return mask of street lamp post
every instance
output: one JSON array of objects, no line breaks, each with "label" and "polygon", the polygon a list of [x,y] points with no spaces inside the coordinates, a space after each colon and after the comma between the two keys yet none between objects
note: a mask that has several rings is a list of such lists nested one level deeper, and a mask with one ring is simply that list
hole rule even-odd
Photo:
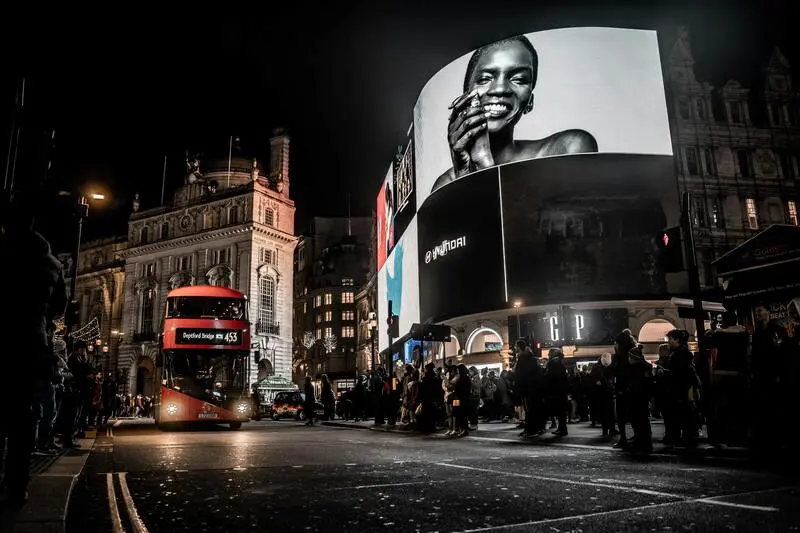
[{"label": "street lamp post", "polygon": [[515,300],[513,304],[516,314],[517,331],[517,335],[518,339],[522,337],[521,329],[520,314],[520,309],[523,303],[519,300]]},{"label": "street lamp post", "polygon": [[[83,223],[88,218],[89,208],[89,202],[86,196],[82,195],[79,198],[76,211],[78,222],[76,238],[74,246],[73,257],[71,268],[69,293],[70,297],[69,308],[67,315],[70,319],[65,321],[66,335],[71,340],[71,331],[75,325],[73,318],[79,307],[79,303],[76,298],[78,267],[81,246]],[[89,196],[94,200],[103,200],[105,195],[94,193]],[[58,193],[62,196],[71,196],[71,193],[64,191]]]},{"label": "street lamp post", "polygon": [[375,343],[377,335],[377,319],[374,312],[369,314],[369,326],[371,335],[370,338],[370,353],[371,351],[369,369],[373,371],[375,359]]}]

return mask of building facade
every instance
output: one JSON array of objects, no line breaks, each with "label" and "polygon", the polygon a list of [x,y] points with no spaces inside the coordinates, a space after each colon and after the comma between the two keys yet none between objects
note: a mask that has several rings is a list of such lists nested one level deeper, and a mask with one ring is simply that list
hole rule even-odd
[{"label": "building facade", "polygon": [[[185,184],[176,191],[172,202],[167,205],[142,210],[137,197],[129,221],[128,246],[124,253],[124,315],[118,365],[124,386],[132,393],[151,394],[155,392],[154,365],[158,347],[157,340],[167,293],[172,289],[191,284],[206,284],[229,287],[243,292],[250,301],[249,315],[252,325],[252,341],[259,344],[267,374],[291,377],[292,321],[292,261],[296,240],[294,236],[294,204],[289,195],[289,138],[281,132],[276,132],[270,143],[270,165],[262,171],[258,159],[246,158],[237,144],[232,146],[230,158],[188,158]],[[248,383],[256,382],[259,369],[251,359]]]},{"label": "building facade", "polygon": [[706,287],[714,287],[717,281],[711,263],[723,254],[772,224],[798,224],[798,205],[800,201],[800,92],[793,83],[790,65],[779,49],[775,48],[766,62],[761,78],[752,88],[732,79],[719,88],[697,79],[688,28],[680,27],[664,67],[664,73],[676,169],[680,190],[690,194],[701,283]]},{"label": "building facade", "polygon": [[[72,335],[91,344],[93,362],[107,372],[117,373],[116,362],[120,344],[123,339],[123,302],[125,274],[125,262],[123,256],[127,247],[127,240],[123,237],[94,240],[82,245],[77,272],[75,299],[80,302],[79,325]],[[59,258],[64,266],[66,284],[70,285],[70,277],[72,270],[72,254],[59,254]]]},{"label": "building facade", "polygon": [[358,351],[358,334],[360,319],[356,303],[356,296],[365,284],[370,274],[371,243],[373,219],[368,217],[352,218],[329,218],[317,217],[312,220],[309,230],[299,238],[295,256],[294,292],[295,378],[299,383],[307,374],[317,379],[326,373],[343,387],[348,386],[361,370]]}]

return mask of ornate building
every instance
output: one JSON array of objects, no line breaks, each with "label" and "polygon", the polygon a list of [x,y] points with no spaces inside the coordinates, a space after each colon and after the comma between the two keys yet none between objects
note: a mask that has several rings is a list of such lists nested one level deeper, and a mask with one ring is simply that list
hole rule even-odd
[{"label": "ornate building", "polygon": [[774,49],[763,70],[761,79],[751,89],[732,79],[719,89],[696,78],[689,30],[683,27],[678,29],[675,41],[664,67],[674,153],[680,190],[691,194],[692,214],[702,284],[708,288],[717,284],[711,264],[714,260],[771,224],[797,224],[800,184],[800,92],[794,87],[789,63],[778,48]]},{"label": "ornate building", "polygon": [[[123,254],[125,275],[123,341],[119,348],[119,367],[126,375],[124,380],[130,392],[152,393],[157,340],[166,295],[171,289],[190,284],[209,284],[234,288],[247,295],[250,302],[249,316],[253,326],[253,343],[259,342],[268,372],[291,378],[292,330],[292,263],[296,239],[294,235],[294,204],[289,195],[289,138],[278,130],[270,140],[270,166],[262,172],[258,160],[244,156],[237,142],[231,146],[231,157],[213,158],[187,157],[187,173],[184,185],[177,190],[171,203],[142,211],[137,197],[129,220],[128,247]],[[251,363],[249,382],[255,382],[259,370]]]},{"label": "ornate building", "polygon": [[[77,270],[76,291],[76,298],[80,303],[80,321],[76,336],[91,344],[99,340],[101,345],[94,345],[92,354],[97,365],[102,366],[105,371],[114,372],[117,355],[122,335],[124,271],[125,261],[122,257],[128,245],[124,237],[100,239],[83,244]],[[64,266],[66,282],[69,287],[72,262],[72,254],[59,254],[59,258]]]},{"label": "ornate building", "polygon": [[333,380],[345,382],[354,379],[357,372],[362,370],[358,365],[358,326],[361,319],[357,312],[356,295],[364,285],[370,273],[371,242],[373,219],[368,217],[358,218],[326,218],[318,217],[313,219],[309,230],[300,237],[295,256],[294,322],[295,340],[295,381],[307,375],[317,378],[322,374],[328,374]]}]

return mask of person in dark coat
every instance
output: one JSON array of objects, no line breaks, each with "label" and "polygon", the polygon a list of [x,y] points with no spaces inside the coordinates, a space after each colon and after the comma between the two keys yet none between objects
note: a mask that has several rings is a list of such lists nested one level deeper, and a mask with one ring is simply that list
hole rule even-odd
[{"label": "person in dark coat", "polygon": [[628,407],[629,419],[633,432],[633,440],[632,451],[642,453],[648,453],[652,451],[652,432],[649,419],[650,412],[649,405],[653,390],[653,372],[652,365],[644,358],[641,345],[638,345],[628,352],[629,366]]},{"label": "person in dark coat", "polygon": [[558,419],[558,427],[552,433],[558,436],[565,436],[568,434],[567,421],[567,396],[569,392],[569,380],[563,358],[563,354],[562,350],[556,348],[549,351],[546,376],[545,374],[547,401],[550,407],[549,413]]},{"label": "person in dark coat", "polygon": [[614,447],[619,448],[626,448],[629,444],[626,432],[626,425],[629,420],[629,399],[630,373],[629,352],[636,347],[636,341],[629,329],[624,329],[617,337],[615,341],[615,352],[612,359],[612,366],[614,375],[616,408],[616,416],[620,438]]},{"label": "person in dark coat", "polygon": [[671,435],[682,442],[686,446],[695,446],[698,428],[697,419],[697,405],[699,393],[699,381],[693,363],[694,356],[688,348],[689,333],[685,330],[671,330],[667,335],[668,343],[671,349],[669,383],[671,403],[675,410],[674,416],[675,430]]},{"label": "person in dark coat", "polygon": [[306,425],[313,426],[314,422],[316,406],[316,401],[314,388],[310,378],[308,375],[305,379],[304,390],[304,410],[307,421],[306,420]]},{"label": "person in dark coat", "polygon": [[515,345],[518,353],[514,370],[514,388],[516,392],[520,396],[525,414],[525,428],[520,437],[533,437],[543,434],[546,417],[544,406],[544,398],[543,375],[540,360],[535,355],[525,339],[519,339]]},{"label": "person in dark coat", "polygon": [[2,348],[6,393],[6,418],[0,428],[0,448],[5,447],[6,453],[3,475],[1,503],[15,507],[21,507],[28,500],[29,466],[34,446],[34,424],[39,421],[34,416],[34,409],[39,410],[40,403],[36,397],[37,390],[49,395],[53,392],[53,377],[56,372],[52,341],[52,323],[57,318],[64,315],[67,299],[61,263],[53,256],[48,241],[34,229],[34,196],[17,194],[14,198],[5,199],[0,209],[2,229],[0,240],[0,279],[25,289],[25,297],[5,302],[0,307],[0,318],[4,325],[13,327],[13,334],[7,336]]}]

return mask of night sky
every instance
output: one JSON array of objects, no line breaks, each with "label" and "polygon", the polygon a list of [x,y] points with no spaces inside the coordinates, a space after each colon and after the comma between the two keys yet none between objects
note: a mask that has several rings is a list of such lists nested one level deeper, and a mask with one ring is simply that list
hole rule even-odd
[{"label": "night sky", "polygon": [[[446,63],[480,45],[508,35],[561,26],[598,25],[650,28],[662,31],[662,48],[672,41],[676,24],[690,25],[699,76],[718,87],[732,77],[751,84],[775,45],[800,69],[799,39],[790,37],[790,2],[724,3],[721,8],[698,0],[691,8],[659,7],[668,3],[645,2],[646,8],[619,7],[621,3],[583,7],[578,2],[431,2],[407,1],[331,3],[329,8],[306,2],[264,3],[259,10],[182,12],[166,4],[115,6],[114,11],[11,13],[3,17],[15,27],[2,35],[4,56],[11,52],[16,70],[4,70],[4,79],[23,72],[29,79],[28,105],[39,121],[53,124],[57,137],[51,185],[63,189],[90,183],[105,190],[113,200],[93,211],[87,229],[91,237],[123,228],[134,191],[141,192],[144,208],[159,203],[164,155],[168,158],[167,191],[182,183],[184,150],[226,153],[229,135],[240,135],[245,153],[265,159],[271,129],[283,126],[292,137],[292,195],[297,205],[297,231],[304,229],[310,217],[345,214],[349,192],[354,215],[370,215],[379,184],[410,123],[414,101],[427,79]],[[58,248],[65,237],[64,224],[50,224],[47,230]],[[13,85],[4,81],[3,112],[12,104]],[[4,113],[2,133],[5,147],[9,123]]]}]

